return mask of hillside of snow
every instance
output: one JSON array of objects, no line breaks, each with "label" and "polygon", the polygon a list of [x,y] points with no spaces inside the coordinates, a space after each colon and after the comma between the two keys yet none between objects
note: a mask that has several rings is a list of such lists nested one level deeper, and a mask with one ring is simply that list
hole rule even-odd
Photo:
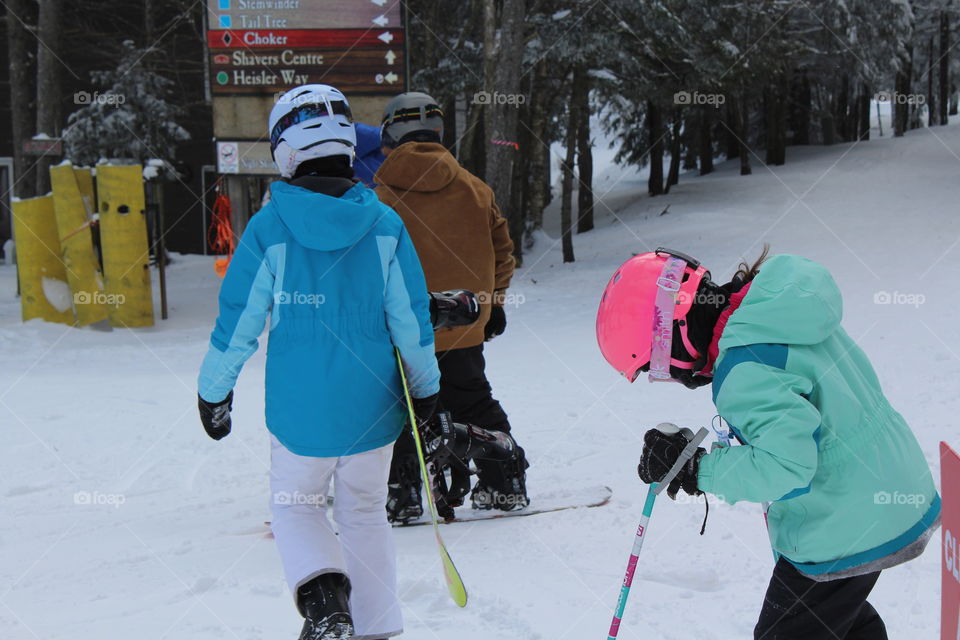
[{"label": "hillside of snow", "polygon": [[[683,176],[667,197],[646,198],[644,174],[610,164],[598,189],[597,230],[575,237],[576,263],[562,264],[559,243],[543,233],[515,277],[507,332],[487,346],[489,376],[532,463],[527,480],[531,496],[567,486],[609,485],[614,493],[609,506],[444,527],[442,532],[470,593],[469,607],[459,610],[447,597],[431,532],[423,527],[396,530],[407,637],[419,640],[581,640],[605,637],[646,490],[635,475],[643,431],[665,420],[692,427],[708,426],[714,413],[708,388],[694,393],[676,385],[627,384],[602,360],[593,331],[597,299],[612,271],[630,255],[663,245],[697,256],[721,281],[769,241],[774,252],[803,254],[829,267],[845,295],[845,327],[871,357],[890,400],[913,427],[939,482],[938,442],[944,439],[960,450],[960,309],[955,294],[960,266],[958,198],[960,127],[950,126],[852,144],[788,150],[788,164],[766,169],[754,158],[754,175],[741,178],[736,162],[722,163],[710,177]],[[206,438],[197,417],[195,378],[216,313],[217,278],[211,257],[182,256],[168,270],[171,318],[151,329],[107,332],[20,321],[14,268],[0,265],[0,513],[0,638],[7,640],[215,640],[295,639],[301,625],[263,521],[268,519],[268,438],[262,423],[264,349],[249,361],[236,388],[233,435],[218,443]],[[703,501],[657,502],[620,634],[624,640],[750,638],[773,563],[758,505],[712,503],[706,535],[699,536]],[[939,626],[939,533],[921,559],[884,572],[870,600],[885,618],[892,638],[934,638]]]}]

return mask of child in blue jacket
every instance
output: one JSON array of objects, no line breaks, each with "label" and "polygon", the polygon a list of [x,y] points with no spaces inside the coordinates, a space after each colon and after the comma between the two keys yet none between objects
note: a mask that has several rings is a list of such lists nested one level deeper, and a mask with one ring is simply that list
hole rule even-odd
[{"label": "child in blue jacket", "polygon": [[[243,363],[258,348],[258,338],[270,316],[266,370],[266,425],[271,434],[272,527],[289,586],[305,619],[300,639],[385,638],[402,633],[402,618],[396,591],[395,549],[385,510],[387,483],[393,444],[402,429],[406,412],[394,348],[400,351],[418,419],[427,419],[435,407],[439,383],[426,284],[415,250],[398,215],[353,177],[352,161],[356,140],[348,103],[340,91],[326,85],[304,85],[284,94],[272,110],[269,127],[274,158],[284,179],[271,185],[271,201],[250,220],[227,272],[219,297],[220,312],[199,377],[199,407],[206,432],[217,441],[229,433],[233,388]],[[336,484],[336,500],[332,510],[339,537],[327,517],[327,494],[332,482]]]}]

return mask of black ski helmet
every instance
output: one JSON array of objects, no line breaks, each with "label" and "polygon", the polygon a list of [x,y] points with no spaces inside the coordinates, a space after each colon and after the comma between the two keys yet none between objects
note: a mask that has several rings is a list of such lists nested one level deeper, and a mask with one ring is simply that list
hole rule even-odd
[{"label": "black ski helmet", "polygon": [[381,126],[381,140],[383,145],[392,148],[409,141],[434,142],[441,142],[443,134],[443,112],[433,97],[421,92],[405,92],[394,97],[386,106]]}]

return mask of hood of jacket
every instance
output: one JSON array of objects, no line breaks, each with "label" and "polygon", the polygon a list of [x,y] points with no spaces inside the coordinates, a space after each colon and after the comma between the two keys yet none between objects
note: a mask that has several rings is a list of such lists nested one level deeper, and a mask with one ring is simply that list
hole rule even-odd
[{"label": "hood of jacket", "polygon": [[354,124],[357,139],[357,143],[355,151],[357,156],[361,158],[366,156],[375,152],[379,152],[381,148],[381,139],[380,128],[362,123],[358,122]]},{"label": "hood of jacket", "polygon": [[328,251],[342,249],[354,244],[367,234],[386,212],[373,191],[359,183],[349,189],[338,198],[279,181],[271,184],[271,203],[282,223],[299,243],[310,249]]},{"label": "hood of jacket", "polygon": [[795,345],[810,345],[820,343],[837,330],[842,318],[842,296],[832,276],[826,268],[806,258],[785,254],[774,256],[764,263],[738,308],[729,318],[718,345],[721,351],[732,347],[763,343]]},{"label": "hood of jacket", "polygon": [[431,192],[440,191],[454,181],[461,169],[460,165],[444,146],[437,143],[409,142],[399,146],[391,152],[376,173],[375,180],[378,184],[384,184],[396,189],[418,192]]}]

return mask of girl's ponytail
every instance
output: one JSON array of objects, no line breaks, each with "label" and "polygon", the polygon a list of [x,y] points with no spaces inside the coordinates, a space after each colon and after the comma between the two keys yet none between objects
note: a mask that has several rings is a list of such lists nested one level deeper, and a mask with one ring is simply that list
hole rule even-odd
[{"label": "girl's ponytail", "polygon": [[738,270],[733,278],[739,280],[744,284],[752,281],[759,272],[761,265],[766,261],[769,256],[770,247],[768,243],[764,243],[762,252],[753,264],[749,266],[746,261],[742,261],[739,265]]}]

